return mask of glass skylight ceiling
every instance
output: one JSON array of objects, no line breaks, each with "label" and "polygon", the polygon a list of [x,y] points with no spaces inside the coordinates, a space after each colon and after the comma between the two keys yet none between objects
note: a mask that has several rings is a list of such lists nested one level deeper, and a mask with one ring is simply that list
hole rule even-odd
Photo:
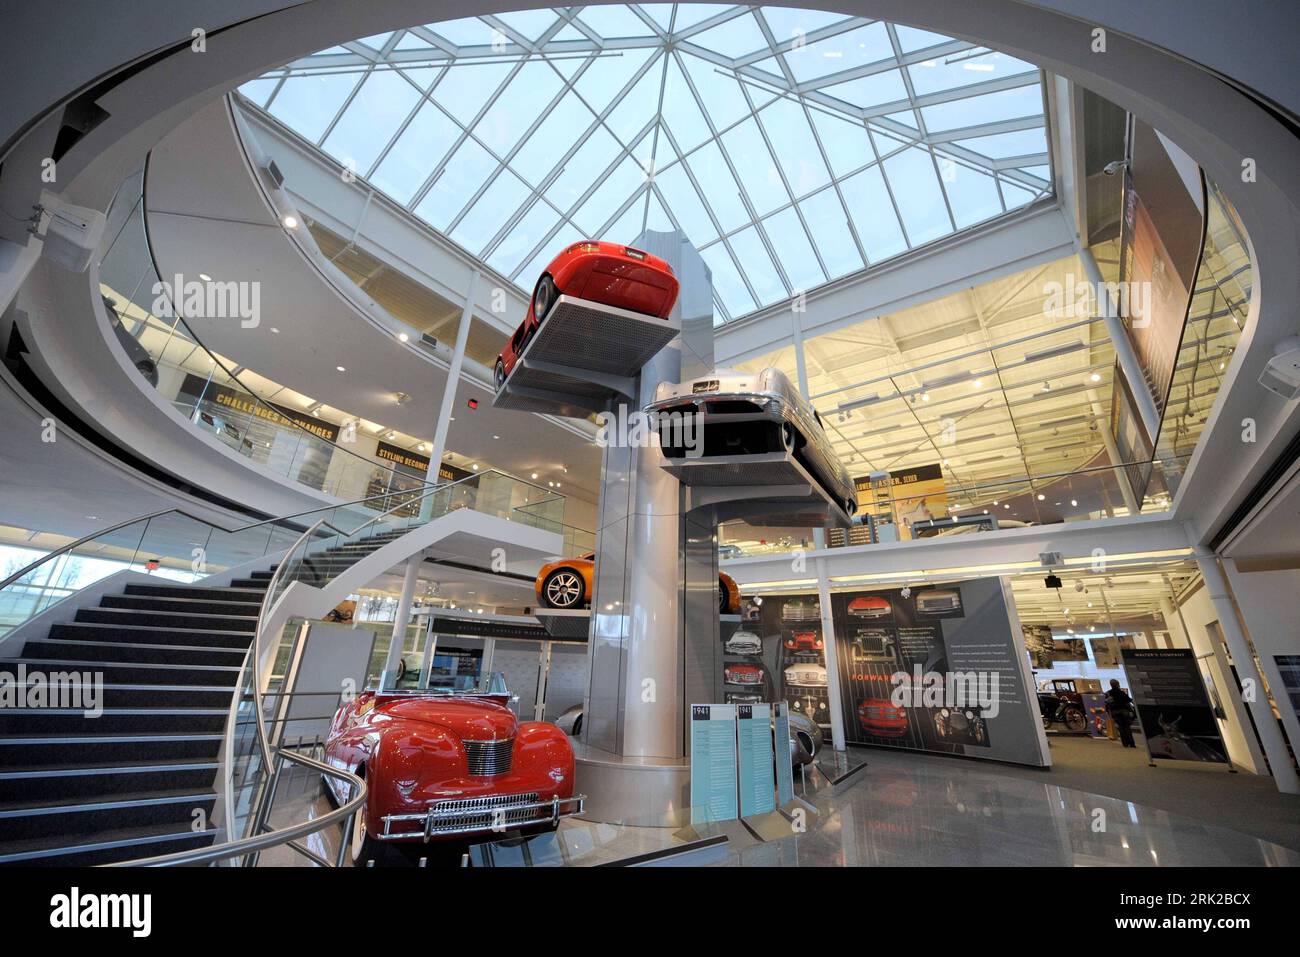
[{"label": "glass skylight ceiling", "polygon": [[702,4],[642,4],[545,9],[436,23],[366,38],[316,53],[242,86],[247,98],[526,290],[561,247],[584,237],[630,242],[646,228],[684,230],[713,271],[718,322],[731,320],[1033,202],[1052,189],[1040,72],[1030,64],[972,44],[901,25],[807,10]]}]

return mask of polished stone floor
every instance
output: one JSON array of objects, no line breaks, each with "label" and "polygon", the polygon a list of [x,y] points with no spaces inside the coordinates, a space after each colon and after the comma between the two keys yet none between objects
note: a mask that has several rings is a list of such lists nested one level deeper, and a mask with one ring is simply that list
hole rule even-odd
[{"label": "polished stone floor", "polygon": [[999,768],[962,761],[926,759],[885,751],[867,753],[868,766],[836,787],[822,785],[808,796],[821,815],[816,825],[791,838],[737,849],[723,863],[728,866],[1219,866],[1223,865],[1294,866],[1300,863],[1300,853],[1252,836],[1132,802],[1051,784],[1047,773],[1039,782],[1001,773]]},{"label": "polished stone floor", "polygon": [[[1051,773],[1019,777],[998,766],[885,751],[854,749],[836,767],[830,754],[806,779],[806,831],[760,841],[740,825],[693,829],[643,828],[565,820],[552,840],[496,847],[491,854],[495,866],[588,866],[611,863],[648,853],[685,849],[700,839],[726,833],[729,843],[671,863],[712,866],[1252,866],[1294,866],[1300,864],[1300,851],[1170,811],[1052,783]],[[326,812],[332,807],[310,774],[283,781],[271,822],[276,827]],[[461,850],[432,847],[408,851],[403,860],[414,865],[424,855],[430,868],[457,864]],[[303,866],[309,862],[285,847],[263,854],[261,866]],[[338,848],[338,830],[332,829],[304,842],[330,860]]]}]

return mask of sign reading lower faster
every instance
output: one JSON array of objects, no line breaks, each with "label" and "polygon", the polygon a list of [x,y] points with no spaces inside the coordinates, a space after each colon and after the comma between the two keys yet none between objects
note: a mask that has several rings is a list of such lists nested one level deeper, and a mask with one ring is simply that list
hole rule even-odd
[{"label": "sign reading lower faster", "polygon": [[692,823],[705,823],[736,819],[738,815],[737,790],[737,750],[736,739],[737,705],[698,704],[691,706],[691,770],[690,791]]}]

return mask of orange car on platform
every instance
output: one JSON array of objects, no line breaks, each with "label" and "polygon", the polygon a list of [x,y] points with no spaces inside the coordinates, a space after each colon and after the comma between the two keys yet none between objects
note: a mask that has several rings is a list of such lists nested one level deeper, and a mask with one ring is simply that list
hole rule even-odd
[{"label": "orange car on platform", "polygon": [[560,296],[565,295],[654,317],[666,319],[674,306],[679,292],[679,283],[668,263],[650,253],[617,243],[587,240],[570,245],[548,265],[536,284],[526,316],[497,358],[494,370],[494,383],[499,392],[534,334]]},{"label": "orange car on platform", "polygon": [[[594,552],[576,558],[556,560],[543,566],[535,579],[535,588],[538,604],[544,608],[573,609],[588,607],[591,603],[594,584]],[[737,585],[729,575],[722,572],[719,576],[719,611],[723,614],[738,614],[740,610],[740,593]]]}]

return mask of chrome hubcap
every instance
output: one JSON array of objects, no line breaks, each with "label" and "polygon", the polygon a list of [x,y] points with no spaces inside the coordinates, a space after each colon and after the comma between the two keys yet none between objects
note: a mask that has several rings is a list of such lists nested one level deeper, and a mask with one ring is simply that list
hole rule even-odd
[{"label": "chrome hubcap", "polygon": [[547,585],[546,596],[549,602],[555,607],[569,607],[578,603],[584,591],[579,577],[571,573],[562,573],[552,577]]}]

